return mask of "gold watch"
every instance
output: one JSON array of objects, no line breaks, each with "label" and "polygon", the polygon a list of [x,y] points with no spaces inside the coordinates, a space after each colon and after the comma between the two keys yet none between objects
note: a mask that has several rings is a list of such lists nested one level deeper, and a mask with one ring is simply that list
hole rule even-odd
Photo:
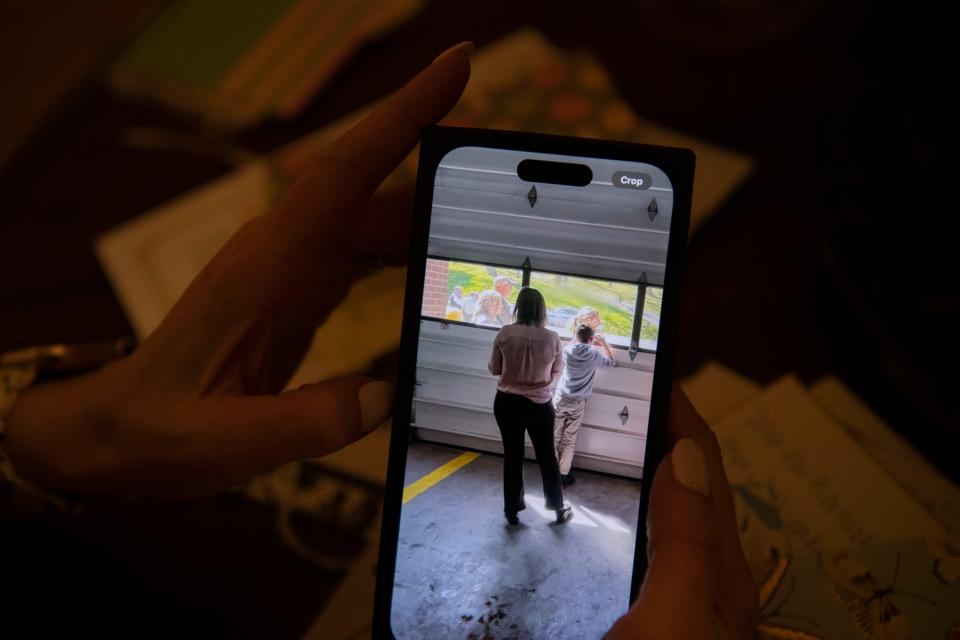
[{"label": "gold watch", "polygon": [[69,497],[55,494],[38,487],[20,476],[13,467],[5,450],[6,421],[18,396],[38,378],[47,375],[59,375],[92,370],[130,353],[136,345],[131,338],[123,338],[115,341],[94,343],[60,344],[30,347],[0,354],[0,485],[5,481],[35,498],[60,510],[75,510],[79,507]]},{"label": "gold watch", "polygon": [[10,367],[28,369],[33,369],[35,375],[71,373],[92,370],[130,353],[136,345],[132,338],[122,338],[114,341],[70,344],[56,344],[30,347],[0,354],[0,368]]}]

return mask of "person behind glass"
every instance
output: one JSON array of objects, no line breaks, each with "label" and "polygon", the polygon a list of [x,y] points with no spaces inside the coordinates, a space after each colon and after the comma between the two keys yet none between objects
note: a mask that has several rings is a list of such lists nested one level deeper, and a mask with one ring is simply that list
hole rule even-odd
[{"label": "person behind glass", "polygon": [[492,326],[501,326],[499,319],[502,309],[503,302],[500,295],[495,290],[486,290],[479,295],[476,306],[477,310],[472,321],[476,324]]},{"label": "person behind glass", "polygon": [[448,308],[454,308],[462,311],[463,307],[463,287],[458,285],[459,286],[455,286],[448,298],[447,304]]},{"label": "person behind glass", "polygon": [[562,372],[563,363],[560,337],[544,327],[547,315],[544,298],[538,290],[523,286],[519,292],[514,311],[514,323],[503,327],[495,337],[488,367],[491,374],[499,377],[494,405],[494,415],[500,431],[504,450],[503,484],[505,516],[510,525],[519,524],[518,512],[525,509],[523,473],[525,432],[529,434],[540,470],[547,509],[555,510],[557,522],[564,522],[572,518],[572,509],[564,504],[559,467],[555,452],[553,432],[554,410],[551,400],[553,385]]},{"label": "person behind glass", "polygon": [[514,312],[509,299],[514,287],[515,281],[506,275],[497,275],[493,281],[493,287],[501,299],[501,310],[497,317],[497,321],[500,326],[505,326],[509,324],[513,321]]},{"label": "person behind glass", "polygon": [[462,309],[465,322],[472,322],[478,308],[479,298],[479,292],[474,291],[463,297],[462,302]]},{"label": "person behind glass", "polygon": [[571,336],[574,336],[579,326],[586,324],[592,329],[596,335],[602,323],[599,311],[590,306],[584,306],[579,309],[577,315],[569,321],[568,330]]}]

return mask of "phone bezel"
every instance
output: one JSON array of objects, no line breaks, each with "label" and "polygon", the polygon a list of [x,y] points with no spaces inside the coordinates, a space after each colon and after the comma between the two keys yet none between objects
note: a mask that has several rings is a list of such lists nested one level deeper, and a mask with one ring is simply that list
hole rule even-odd
[{"label": "phone bezel", "polygon": [[424,130],[421,140],[407,273],[390,448],[381,529],[372,632],[374,638],[394,638],[390,617],[404,479],[412,396],[414,388],[429,228],[436,170],[441,160],[453,149],[469,146],[651,163],[665,172],[673,186],[673,205],[664,278],[660,325],[651,396],[632,578],[630,592],[630,603],[635,600],[647,568],[645,523],[651,485],[657,467],[668,450],[667,416],[676,349],[678,302],[683,255],[689,227],[695,157],[691,150],[629,143],[519,132],[436,126],[431,126]]}]

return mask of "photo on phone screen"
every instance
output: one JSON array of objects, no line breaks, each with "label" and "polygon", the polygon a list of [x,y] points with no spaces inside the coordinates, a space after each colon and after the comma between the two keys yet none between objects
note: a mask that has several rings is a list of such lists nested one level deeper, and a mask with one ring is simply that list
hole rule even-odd
[{"label": "photo on phone screen", "polygon": [[433,176],[426,248],[410,271],[418,275],[419,317],[410,396],[397,399],[410,409],[402,418],[402,484],[388,620],[396,638],[598,638],[628,609],[634,575],[645,461],[674,208],[674,186],[664,169],[647,162],[468,145],[455,147],[442,156]]}]

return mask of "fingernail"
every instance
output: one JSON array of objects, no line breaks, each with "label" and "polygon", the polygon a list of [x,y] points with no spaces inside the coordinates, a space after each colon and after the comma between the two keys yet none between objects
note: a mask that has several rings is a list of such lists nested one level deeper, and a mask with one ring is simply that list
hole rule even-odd
[{"label": "fingernail", "polygon": [[475,44],[471,41],[464,41],[450,48],[443,52],[435,58],[432,64],[449,55],[456,53],[462,53],[468,57],[472,54],[475,49]]},{"label": "fingernail", "polygon": [[680,439],[675,445],[671,455],[673,474],[678,483],[707,497],[710,495],[710,477],[703,451],[697,442],[689,438]]},{"label": "fingernail", "polygon": [[361,412],[361,428],[364,433],[368,433],[374,430],[390,416],[392,401],[392,385],[382,381],[372,381],[363,385],[358,392],[358,400]]}]

